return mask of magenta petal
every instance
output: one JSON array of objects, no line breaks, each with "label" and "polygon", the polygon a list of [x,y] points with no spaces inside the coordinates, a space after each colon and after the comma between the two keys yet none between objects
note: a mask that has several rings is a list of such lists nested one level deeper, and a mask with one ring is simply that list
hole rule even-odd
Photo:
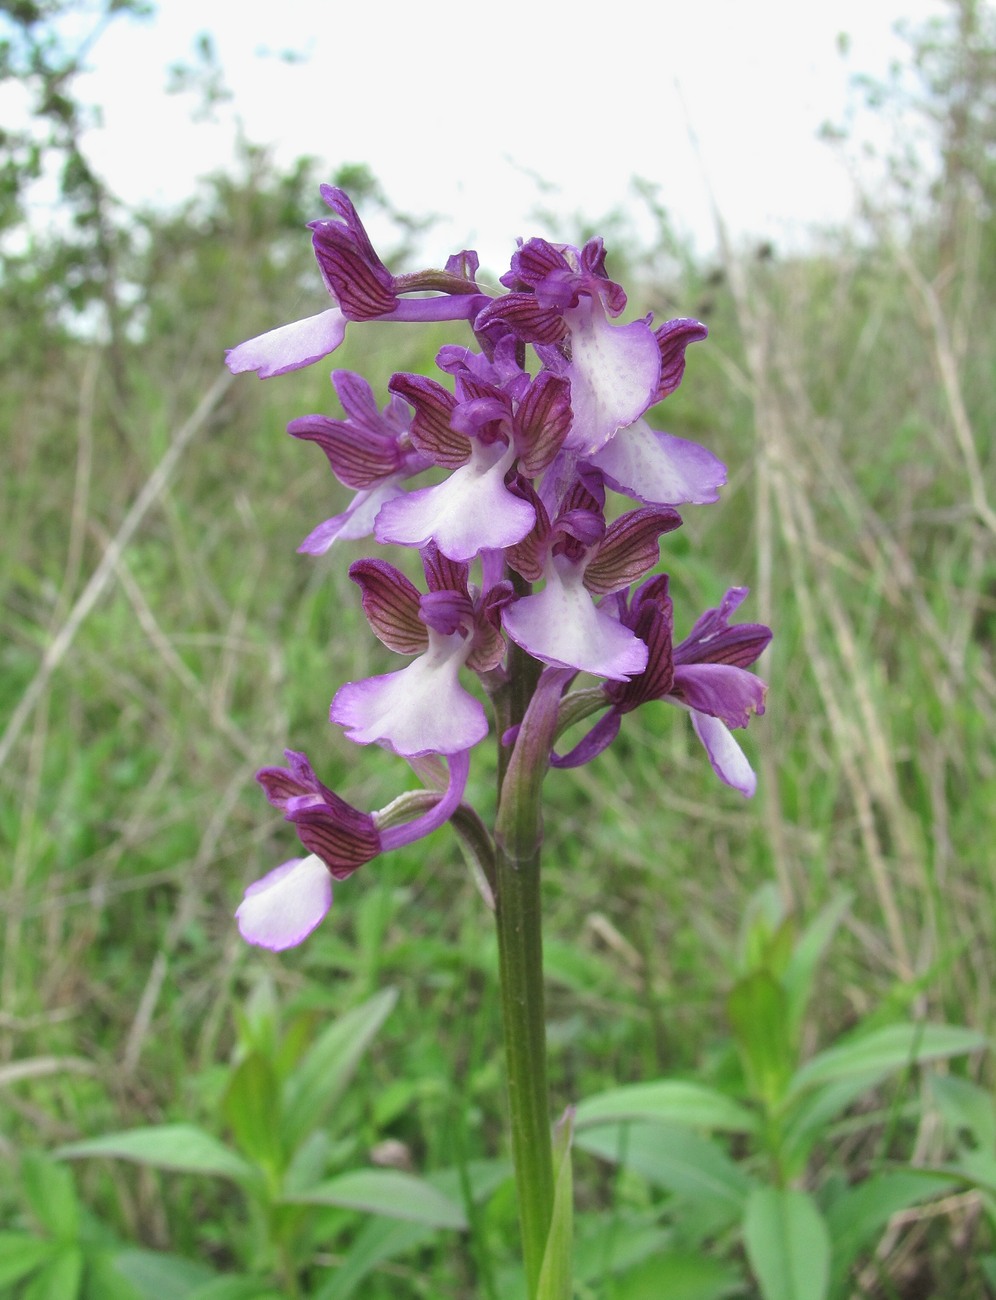
[{"label": "magenta petal", "polygon": [[332,903],[332,878],[323,861],[314,854],[305,858],[289,860],[249,886],[236,913],[240,932],[247,942],[279,952],[300,943],[312,932],[326,915]]},{"label": "magenta petal", "polygon": [[447,637],[429,629],[429,650],[401,671],[342,685],[334,697],[330,712],[331,721],[346,728],[347,737],[359,744],[380,742],[402,756],[413,757],[429,753],[452,754],[469,749],[488,733],[488,721],[481,703],[459,685],[458,672],[470,649],[470,642],[456,634]]},{"label": "magenta petal", "polygon": [[718,490],[726,481],[726,467],[711,452],[696,443],[652,429],[643,419],[613,435],[608,443],[588,458],[605,476],[610,486],[645,503],[669,505],[711,503],[718,499]]},{"label": "magenta petal", "polygon": [[535,509],[530,503],[510,493],[505,486],[504,478],[515,457],[515,449],[500,443],[481,445],[475,441],[470,459],[440,484],[411,492],[387,502],[377,517],[375,534],[379,542],[422,547],[432,539],[444,555],[459,562],[472,560],[481,550],[506,548],[522,540],[535,524]]},{"label": "magenta petal", "polygon": [[739,745],[723,722],[717,718],[691,710],[694,728],[706,751],[713,769],[722,781],[749,798],[756,792],[756,777]]},{"label": "magenta petal", "polygon": [[548,664],[571,668],[620,681],[641,672],[647,666],[648,652],[646,644],[605,610],[596,606],[583,583],[583,567],[555,555],[545,568],[546,583],[541,591],[518,600],[503,610],[503,625],[509,636],[536,658]]},{"label": "magenta petal", "polygon": [[646,321],[637,321],[624,326],[613,326],[607,321],[599,303],[584,298],[578,306],[564,314],[571,328],[572,363],[569,369],[573,422],[564,447],[588,455],[598,451],[618,430],[634,423],[654,401],[660,374],[660,355],[656,338]]},{"label": "magenta petal", "polygon": [[746,727],[752,714],[763,714],[766,691],[766,684],[755,675],[740,667],[724,663],[706,663],[684,664],[675,663],[673,684],[671,694],[682,703],[693,709],[720,718],[729,727]]},{"label": "magenta petal", "polygon": [[272,377],[309,365],[334,351],[343,342],[347,320],[337,306],[317,315],[276,328],[227,350],[226,363],[232,373],[255,371],[261,379]]}]

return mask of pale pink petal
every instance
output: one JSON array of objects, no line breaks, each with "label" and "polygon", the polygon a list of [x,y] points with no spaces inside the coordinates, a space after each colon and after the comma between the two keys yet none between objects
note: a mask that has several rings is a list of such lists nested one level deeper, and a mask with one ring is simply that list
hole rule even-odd
[{"label": "pale pink petal", "polygon": [[279,951],[299,944],[312,932],[326,915],[332,903],[332,878],[328,869],[319,857],[312,855],[302,859],[292,859],[277,867],[247,888],[243,901],[236,912],[240,933],[249,943]]},{"label": "pale pink petal", "polygon": [[642,671],[646,667],[648,655],[647,645],[605,610],[596,606],[583,583],[583,566],[572,563],[563,556],[554,556],[545,567],[545,585],[541,591],[518,600],[504,609],[502,616],[503,625],[509,636],[536,658],[548,664],[576,669],[614,680],[623,680]]},{"label": "pale pink petal", "polygon": [[472,747],[488,733],[488,722],[482,704],[461,687],[457,675],[471,648],[471,640],[456,633],[446,637],[429,628],[429,650],[401,671],[342,685],[333,700],[330,712],[331,721],[345,727],[347,736],[358,744],[381,742],[400,755],[454,754]]},{"label": "pale pink petal", "polygon": [[583,297],[579,305],[563,315],[571,330],[572,361],[569,370],[573,424],[563,447],[589,456],[599,450],[618,430],[634,423],[654,401],[660,377],[660,354],[656,338],[646,321],[637,321],[624,326],[613,326],[607,320],[599,302]]},{"label": "pale pink petal", "polygon": [[523,540],[535,523],[535,507],[506,490],[504,478],[515,457],[515,448],[499,443],[484,446],[473,440],[471,458],[441,483],[396,497],[384,505],[377,518],[375,532],[378,542],[422,547],[432,539],[444,555],[458,562],[471,561],[481,550],[505,548]]},{"label": "pale pink petal", "polygon": [[334,351],[342,342],[345,335],[346,318],[338,307],[332,307],[317,315],[276,328],[227,350],[226,363],[232,373],[255,371],[261,379],[272,377],[309,365]]},{"label": "pale pink petal", "polygon": [[620,430],[600,449],[588,458],[605,476],[611,486],[645,503],[669,505],[711,503],[718,499],[718,490],[726,481],[726,467],[707,449],[693,442],[654,430],[642,418],[628,427]]},{"label": "pale pink petal", "polygon": [[739,791],[746,797],[751,797],[756,791],[756,777],[739,745],[723,722],[717,718],[690,709],[694,729],[706,751],[713,769],[723,782]]},{"label": "pale pink petal", "polygon": [[398,475],[371,488],[358,491],[344,512],[318,525],[304,540],[298,548],[298,552],[315,555],[324,554],[338,541],[357,540],[373,534],[375,520],[384,502],[405,494],[400,486],[404,476]]}]

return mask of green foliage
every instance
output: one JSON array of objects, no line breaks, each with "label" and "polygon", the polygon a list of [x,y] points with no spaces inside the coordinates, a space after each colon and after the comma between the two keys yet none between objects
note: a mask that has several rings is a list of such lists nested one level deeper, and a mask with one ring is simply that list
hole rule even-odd
[{"label": "green foliage", "polygon": [[[988,1048],[986,1036],[958,1027],[912,1023],[879,1025],[874,1014],[832,1046],[802,1060],[801,1033],[819,964],[846,909],[841,899],[831,904],[798,936],[770,889],[763,889],[747,910],[741,941],[741,971],[727,999],[727,1013],[743,1072],[730,1078],[732,1095],[693,1081],[664,1080],[611,1091],[588,1099],[577,1109],[578,1146],[637,1173],[671,1195],[664,1212],[699,1245],[733,1228],[741,1234],[750,1268],[765,1300],[845,1300],[854,1262],[874,1244],[894,1214],[955,1189],[954,1173],[985,1185],[983,1170],[962,1163],[932,1172],[889,1167],[890,1161],[850,1187],[819,1179],[816,1151],[833,1140],[835,1127],[846,1110],[856,1108],[848,1127],[880,1125],[875,1112],[855,1107],[864,1095],[895,1074],[908,1076],[914,1068]],[[931,1076],[955,1121],[990,1136],[991,1116],[969,1085]],[[738,1163],[710,1130],[735,1134],[746,1146]]]}]

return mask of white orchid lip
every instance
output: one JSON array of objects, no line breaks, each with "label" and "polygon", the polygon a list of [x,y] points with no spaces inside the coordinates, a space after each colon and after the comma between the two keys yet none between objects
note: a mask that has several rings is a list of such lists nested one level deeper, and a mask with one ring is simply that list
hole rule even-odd
[{"label": "white orchid lip", "polygon": [[471,439],[471,457],[440,484],[416,490],[386,502],[376,519],[375,535],[380,542],[422,547],[432,539],[446,557],[459,562],[472,561],[481,550],[505,548],[523,540],[535,523],[535,511],[531,505],[507,490],[504,479],[516,456],[515,447],[500,443],[486,445]]},{"label": "white orchid lip", "polygon": [[585,671],[610,679],[625,680],[646,668],[648,652],[645,644],[605,610],[596,606],[584,583],[584,564],[574,563],[565,556],[551,555],[544,566],[545,584],[541,591],[516,601],[503,612],[503,624],[509,636],[536,658],[547,664]]},{"label": "white orchid lip", "polygon": [[304,858],[292,859],[275,868],[259,880],[248,886],[243,901],[235,913],[242,936],[249,943],[276,951],[281,951],[301,943],[318,925],[329,911],[332,901],[332,878],[326,865],[316,854]]},{"label": "white orchid lip", "polygon": [[332,722],[345,727],[348,738],[359,744],[381,743],[403,756],[416,757],[431,753],[452,754],[471,748],[488,734],[488,721],[482,705],[460,685],[458,674],[472,647],[471,638],[458,632],[446,636],[428,628],[428,650],[401,671],[344,684],[335,695],[330,712]]}]

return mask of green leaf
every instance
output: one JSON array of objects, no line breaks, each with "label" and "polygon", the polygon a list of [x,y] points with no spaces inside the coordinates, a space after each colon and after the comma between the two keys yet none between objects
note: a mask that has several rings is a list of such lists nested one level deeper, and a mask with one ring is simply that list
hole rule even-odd
[{"label": "green leaf", "polygon": [[79,1247],[66,1245],[60,1248],[39,1271],[35,1273],[24,1289],[21,1300],[77,1300],[82,1282],[84,1269],[84,1256]]},{"label": "green leaf", "polygon": [[112,1262],[114,1270],[133,1287],[144,1300],[187,1300],[197,1288],[215,1278],[213,1270],[199,1262],[172,1254],[132,1248],[126,1248],[114,1252]]},{"label": "green leaf", "polygon": [[713,1142],[694,1131],[658,1124],[637,1122],[605,1125],[578,1133],[576,1147],[636,1171],[656,1185],[664,1187],[677,1195],[712,1209],[723,1224],[740,1219],[751,1183],[746,1174]]},{"label": "green leaf", "polygon": [[80,1208],[71,1172],[41,1153],[26,1153],[21,1162],[22,1187],[36,1217],[41,1225],[55,1238],[67,1242],[76,1240],[80,1230]]},{"label": "green leaf", "polygon": [[357,1289],[375,1268],[386,1260],[423,1246],[432,1240],[435,1230],[416,1223],[371,1217],[360,1229],[347,1252],[333,1272],[314,1293],[310,1300],[347,1300],[357,1293]]},{"label": "green leaf", "polygon": [[440,1229],[465,1230],[467,1223],[463,1208],[423,1179],[399,1171],[382,1169],[364,1169],[350,1172],[323,1182],[309,1189],[282,1197],[282,1203],[331,1205],[414,1222]]},{"label": "green leaf", "polygon": [[185,1294],[185,1300],[285,1300],[285,1294],[274,1289],[259,1279],[229,1276],[223,1278],[219,1278]]},{"label": "green leaf", "polygon": [[743,1279],[728,1264],[698,1253],[679,1251],[666,1251],[616,1279],[611,1294],[614,1300],[723,1300],[726,1296],[743,1295]]},{"label": "green leaf", "polygon": [[785,989],[770,971],[761,969],[739,980],[728,997],[727,1010],[752,1093],[770,1109],[774,1109],[783,1098],[795,1063],[793,1046],[788,1026],[788,997]]},{"label": "green leaf", "polygon": [[812,1197],[799,1190],[757,1186],[750,1194],[744,1219],[744,1239],[749,1262],[760,1286],[764,1300],[825,1300],[829,1281],[830,1259],[830,1241],[827,1226]]},{"label": "green leaf", "polygon": [[661,1080],[612,1089],[582,1101],[576,1109],[575,1132],[594,1125],[627,1120],[657,1121],[689,1127],[743,1133],[755,1133],[759,1127],[757,1117],[750,1111],[717,1090],[696,1083],[676,1080]]},{"label": "green leaf", "polygon": [[980,1148],[987,1151],[996,1150],[996,1108],[992,1092],[965,1079],[935,1073],[930,1076],[930,1088],[946,1123],[954,1136],[966,1130]]},{"label": "green leaf", "polygon": [[29,1234],[14,1232],[0,1232],[0,1286],[7,1286],[21,1279],[38,1268],[56,1252],[57,1248],[49,1240],[43,1240]]},{"label": "green leaf", "polygon": [[348,1083],[363,1055],[397,1001],[397,989],[387,987],[365,1003],[340,1017],[321,1035],[285,1083],[281,1122],[288,1151],[295,1149],[312,1129],[319,1127]]},{"label": "green leaf", "polygon": [[573,1113],[569,1108],[555,1129],[553,1143],[554,1181],[554,1201],[549,1232],[537,1286],[537,1300],[572,1300],[573,1192],[571,1158],[571,1142],[573,1130]]},{"label": "green leaf", "polygon": [[98,1156],[118,1158],[160,1169],[224,1177],[243,1182],[251,1182],[256,1176],[254,1168],[205,1131],[193,1125],[175,1124],[134,1129],[69,1144],[58,1149],[56,1155],[62,1158],[74,1158]]},{"label": "green leaf", "polygon": [[957,1161],[940,1166],[940,1172],[948,1172],[966,1180],[992,1195],[996,1196],[996,1157],[992,1152],[977,1150],[963,1152]]},{"label": "green leaf", "polygon": [[806,1014],[817,969],[843,917],[850,907],[854,895],[845,892],[823,908],[796,943],[782,978],[788,997],[789,1033],[795,1038]]},{"label": "green leaf", "polygon": [[832,1244],[832,1264],[830,1295],[837,1300],[845,1300],[850,1293],[848,1277],[853,1262],[864,1249],[876,1241],[894,1214],[910,1206],[946,1193],[956,1186],[954,1180],[911,1170],[878,1173],[840,1196],[826,1210],[826,1222]]},{"label": "green leaf", "polygon": [[222,1102],[222,1111],[242,1152],[255,1163],[271,1170],[282,1171],[286,1165],[281,1144],[279,1126],[275,1121],[279,1108],[279,1083],[271,1063],[261,1052],[253,1051],[243,1059],[233,1073]]},{"label": "green leaf", "polygon": [[963,1027],[916,1023],[903,1023],[886,1026],[835,1045],[814,1057],[797,1071],[791,1083],[791,1093],[795,1095],[807,1088],[852,1077],[867,1076],[869,1084],[889,1074],[929,1060],[946,1058],[984,1049],[990,1044],[984,1035]]},{"label": "green leaf", "polygon": [[[864,1075],[860,1075],[856,1078],[846,1078],[794,1096],[784,1112],[780,1155],[787,1177],[793,1177],[803,1172],[814,1144],[826,1136],[826,1130],[831,1121],[844,1111],[875,1082]],[[869,1115],[869,1125],[879,1122],[875,1116]]]}]

